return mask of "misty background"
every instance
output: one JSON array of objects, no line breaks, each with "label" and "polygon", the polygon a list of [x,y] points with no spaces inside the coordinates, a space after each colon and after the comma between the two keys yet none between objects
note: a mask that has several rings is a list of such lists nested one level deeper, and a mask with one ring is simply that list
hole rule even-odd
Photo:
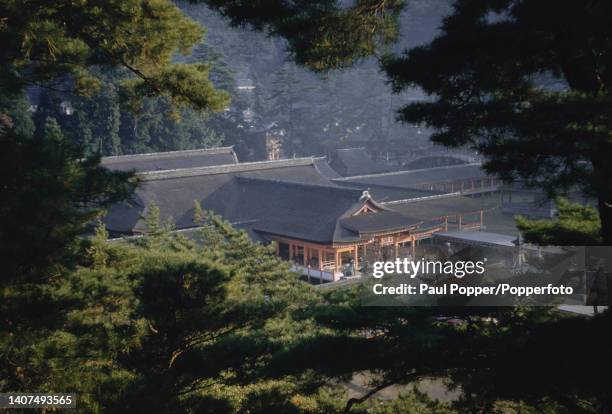
[{"label": "misty background", "polygon": [[[402,124],[396,121],[396,111],[403,103],[425,98],[417,89],[397,95],[393,94],[375,58],[366,59],[349,69],[318,74],[296,65],[286,51],[285,39],[269,37],[262,33],[239,27],[230,27],[228,21],[203,5],[177,2],[183,11],[207,29],[204,41],[194,48],[191,56],[177,56],[177,60],[210,63],[210,76],[217,88],[228,91],[232,98],[230,106],[220,113],[205,115],[186,108],[175,114],[166,98],[147,98],[141,108],[131,108],[122,98],[119,83],[129,75],[116,70],[101,72],[105,83],[98,93],[88,98],[62,93],[60,87],[55,90],[31,88],[24,106],[28,106],[37,127],[41,127],[49,116],[56,118],[70,140],[81,145],[87,154],[98,153],[104,156],[225,146],[233,146],[241,161],[248,161],[316,155],[332,155],[336,148],[365,147],[374,159],[398,166],[431,150],[428,130],[422,126]],[[428,42],[434,37],[441,20],[451,9],[447,0],[417,0],[409,2],[402,14],[400,37],[389,52],[398,52]]]}]

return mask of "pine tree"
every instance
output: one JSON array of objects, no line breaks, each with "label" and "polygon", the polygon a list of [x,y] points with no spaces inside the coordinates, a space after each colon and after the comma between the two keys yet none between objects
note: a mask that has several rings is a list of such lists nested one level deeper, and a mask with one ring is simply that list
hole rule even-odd
[{"label": "pine tree", "polygon": [[31,85],[88,95],[100,90],[102,80],[99,74],[99,68],[121,68],[130,73],[131,78],[123,83],[123,95],[130,98],[133,108],[137,108],[145,96],[165,96],[176,105],[204,111],[222,110],[228,103],[228,95],[215,90],[208,78],[210,67],[202,63],[191,65],[173,62],[174,53],[188,54],[190,50],[203,37],[203,29],[196,23],[183,15],[177,7],[165,0],[142,3],[134,0],[104,2],[92,7],[66,1],[55,2],[33,1],[24,8],[22,2],[12,0],[1,3],[0,14],[6,19],[0,30],[0,39],[5,48],[0,60],[0,90],[4,93],[18,92]]},{"label": "pine tree", "polygon": [[553,220],[529,220],[523,217],[517,217],[517,226],[524,236],[525,241],[541,245],[562,245],[566,243],[573,245],[594,245],[601,244],[601,222],[597,210],[590,206],[583,206],[579,204],[572,203],[562,198],[558,198],[555,200],[558,210]]},{"label": "pine tree", "polygon": [[9,125],[0,131],[0,190],[2,202],[0,209],[0,259],[3,263],[0,275],[0,379],[0,390],[50,390],[44,386],[52,375],[54,362],[46,358],[46,346],[61,342],[61,337],[53,333],[66,323],[72,298],[63,297],[60,287],[67,281],[62,277],[80,261],[79,240],[103,208],[126,198],[136,186],[132,174],[111,172],[99,166],[99,158],[84,158],[77,148],[65,140],[55,119],[48,118],[42,131],[38,131],[32,136],[23,136]]},{"label": "pine tree", "polygon": [[[120,243],[108,243],[98,236],[89,243],[83,261],[88,265],[68,276],[69,284],[64,287],[66,297],[78,296],[82,299],[73,303],[73,320],[62,333],[69,351],[84,345],[94,357],[80,360],[92,368],[79,372],[86,380],[78,390],[92,395],[87,407],[98,407],[105,412],[124,412],[128,410],[148,410],[162,413],[183,412],[265,412],[294,407],[290,400],[294,394],[316,394],[316,389],[303,387],[308,381],[297,376],[283,377],[267,375],[267,368],[276,353],[292,342],[313,334],[313,325],[293,320],[291,311],[310,304],[314,296],[268,248],[255,243],[220,219],[209,216],[207,234],[220,243],[214,246],[198,243],[167,231]],[[51,376],[51,381],[71,383],[67,373]],[[47,351],[62,355],[58,348],[49,347]],[[109,396],[105,389],[115,389],[115,394]],[[104,367],[113,367],[112,376]],[[100,357],[100,365],[90,364]],[[71,364],[72,373],[78,369]]]},{"label": "pine tree", "polygon": [[3,202],[2,206],[0,254],[5,264],[3,271],[4,277],[17,277],[61,262],[69,247],[76,237],[84,232],[91,221],[100,214],[101,209],[127,197],[136,185],[131,173],[111,172],[99,166],[99,158],[83,158],[78,148],[65,139],[56,121],[49,117],[44,126],[44,130],[33,137],[19,136],[11,129],[0,135]]},{"label": "pine tree", "polygon": [[201,0],[210,8],[229,18],[233,25],[249,26],[254,29],[264,31],[269,34],[285,38],[288,43],[287,47],[296,62],[318,71],[348,67],[360,59],[376,53],[383,46],[390,43],[396,39],[398,32],[397,21],[404,4],[400,1],[363,0],[347,5],[335,0],[322,0],[298,3],[271,3],[266,0],[258,0],[245,3],[241,1]]},{"label": "pine tree", "polygon": [[486,157],[485,169],[507,180],[517,180],[542,189],[552,196],[574,187],[596,199],[601,220],[601,237],[604,244],[612,244],[612,164],[608,161],[612,157],[610,111],[612,103],[612,77],[609,70],[612,65],[612,14],[611,3],[603,0],[587,2],[576,0],[562,2],[534,0],[525,1],[507,0],[492,2],[485,0],[460,0],[455,2],[452,14],[444,20],[440,35],[429,44],[412,49],[405,56],[388,58],[384,64],[396,92],[410,86],[420,87],[432,97],[432,101],[409,104],[399,113],[403,120],[412,123],[423,123],[436,129],[433,141],[450,146],[472,145]]}]

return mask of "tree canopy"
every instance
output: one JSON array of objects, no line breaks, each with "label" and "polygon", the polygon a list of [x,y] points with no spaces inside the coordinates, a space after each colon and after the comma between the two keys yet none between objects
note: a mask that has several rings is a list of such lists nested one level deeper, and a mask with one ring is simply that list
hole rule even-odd
[{"label": "tree canopy", "polygon": [[412,86],[418,86],[431,96],[431,101],[408,104],[400,112],[400,120],[412,123],[422,123],[435,128],[432,141],[451,146],[470,145],[482,152],[486,159],[485,168],[507,180],[518,180],[543,189],[552,196],[575,187],[598,200],[602,238],[605,243],[612,243],[612,172],[609,160],[612,155],[612,127],[609,114],[612,107],[612,5],[607,1],[570,1],[460,0],[455,2],[453,11],[443,22],[440,35],[430,43],[410,50],[401,56],[386,57],[384,66],[396,91]]},{"label": "tree canopy", "polygon": [[[4,264],[0,282],[0,390],[78,392],[81,412],[258,412],[316,413],[343,412],[453,412],[447,404],[436,404],[417,392],[388,403],[366,405],[375,391],[429,377],[441,377],[464,391],[456,405],[463,411],[492,412],[501,399],[520,403],[517,412],[591,412],[609,407],[610,311],[590,319],[566,318],[547,309],[362,308],[358,288],[320,292],[300,282],[268,247],[256,243],[217,217],[204,214],[196,203],[193,240],[171,231],[172,222],[160,223],[156,207],[148,208],[148,236],[109,242],[103,227],[96,228],[94,238],[83,238],[102,208],[126,197],[138,182],[130,174],[109,172],[99,166],[99,157],[84,157],[83,146],[66,140],[56,102],[65,93],[94,96],[98,102],[76,101],[91,114],[65,127],[83,129],[82,143],[107,135],[105,152],[117,152],[122,136],[122,115],[115,103],[123,95],[135,113],[152,116],[134,140],[134,151],[166,127],[165,118],[153,116],[157,110],[188,106],[201,111],[224,109],[228,96],[213,89],[207,64],[174,60],[202,39],[202,29],[166,0],[59,1],[6,1],[0,5],[0,38],[6,50],[0,58],[0,154],[1,162],[0,251]],[[599,197],[600,222],[592,210],[564,205],[556,223],[525,223],[534,238],[553,233],[546,241],[575,236],[568,228],[597,242],[599,227],[604,241],[610,241],[610,162],[610,5],[602,1],[502,0],[458,0],[436,41],[384,62],[396,90],[416,84],[434,97],[432,102],[409,105],[402,113],[403,120],[426,123],[438,129],[435,140],[452,145],[472,144],[489,156],[488,168],[510,179],[521,179],[547,188],[577,186]],[[235,23],[285,38],[296,61],[319,71],[348,66],[360,58],[377,53],[397,35],[397,16],[402,2],[359,0],[348,5],[339,1],[207,1],[203,2]],[[31,119],[21,92],[33,84],[58,92],[44,96],[47,101]],[[367,372],[369,390],[349,400],[329,389]],[[439,315],[463,318],[464,323],[450,324]],[[117,82],[105,78],[112,69],[122,72]],[[280,94],[278,106],[291,101],[290,93]]]},{"label": "tree canopy", "polygon": [[173,4],[165,0],[146,1],[124,0],[87,2],[57,1],[51,3],[38,0],[25,1],[2,1],[1,9],[0,40],[3,45],[0,74],[0,90],[4,92],[17,92],[28,86],[36,85],[88,95],[100,88],[100,80],[95,71],[96,67],[119,67],[133,75],[124,82],[125,93],[136,103],[146,96],[166,96],[179,106],[188,106],[200,110],[221,110],[228,104],[227,95],[216,90],[208,79],[209,67],[204,63],[188,64],[173,62],[175,53],[187,54],[203,37],[203,28],[188,18]]},{"label": "tree canopy", "polygon": [[558,211],[553,219],[531,220],[521,217],[517,217],[517,226],[522,233],[526,241],[540,245],[568,244],[579,245],[596,245],[601,244],[601,222],[597,210],[590,206],[583,206],[575,203],[571,203],[563,198],[557,198],[556,203],[558,207]]},{"label": "tree canopy", "polygon": [[21,135],[10,125],[4,125],[0,134],[0,164],[3,202],[0,208],[0,257],[5,263],[2,272],[4,282],[26,275],[37,274],[61,262],[61,258],[68,252],[75,238],[83,233],[89,223],[101,214],[102,209],[129,196],[138,182],[130,172],[112,172],[99,165],[99,157],[83,158],[79,148],[65,139],[54,118],[47,118],[42,132],[30,137]]},{"label": "tree canopy", "polygon": [[351,65],[357,60],[379,52],[382,45],[390,43],[397,38],[399,13],[405,4],[401,0],[358,0],[348,5],[339,0],[302,0],[292,1],[270,0],[243,1],[201,0],[209,7],[228,17],[234,25],[247,26],[287,40],[289,51],[297,62],[319,71],[343,68]]}]

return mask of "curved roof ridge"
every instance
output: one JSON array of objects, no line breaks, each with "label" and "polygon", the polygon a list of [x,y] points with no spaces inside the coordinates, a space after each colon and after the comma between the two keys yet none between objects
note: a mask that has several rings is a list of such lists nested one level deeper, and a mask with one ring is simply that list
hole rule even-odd
[{"label": "curved roof ridge", "polygon": [[361,150],[366,150],[366,147],[364,146],[360,146],[362,147],[355,147],[341,148],[337,148],[336,151],[356,150],[358,149]]},{"label": "curved roof ridge", "polygon": [[336,185],[330,182],[330,185],[314,183],[308,183],[288,181],[280,179],[264,178],[255,177],[237,176],[236,179],[242,181],[251,181],[270,182],[287,186],[294,187],[304,187],[325,189],[334,191],[338,192],[342,192],[356,194],[360,197],[365,193],[362,190],[358,189],[349,188]]},{"label": "curved roof ridge", "polygon": [[270,160],[211,166],[176,169],[157,171],[148,171],[139,173],[138,176],[144,181],[148,181],[175,178],[179,178],[204,175],[221,174],[225,173],[254,171],[267,169],[287,167],[298,166],[312,165],[315,158],[311,157],[298,158],[281,160]]},{"label": "curved roof ridge", "polygon": [[331,167],[327,161],[327,155],[323,155],[318,157],[314,157],[314,167],[317,172],[329,180],[332,180],[336,178],[340,178],[342,176],[338,172]]},{"label": "curved roof ridge", "polygon": [[407,199],[395,200],[386,202],[382,202],[382,204],[386,205],[405,204],[423,201],[425,200],[440,199],[452,197],[457,197],[462,196],[462,192],[449,192],[451,193],[434,194],[426,196]]},{"label": "curved roof ridge", "polygon": [[385,176],[399,175],[404,174],[412,174],[426,171],[439,170],[461,168],[477,166],[482,166],[482,163],[475,162],[477,163],[472,163],[453,165],[434,167],[426,168],[422,169],[408,170],[404,170],[388,172],[362,175],[354,176],[350,176],[334,179],[336,181],[344,181],[353,180],[359,178],[365,178]]},{"label": "curved roof ridge", "polygon": [[182,155],[187,156],[191,155],[214,154],[221,154],[225,153],[230,154],[235,154],[233,150],[233,146],[227,146],[225,147],[219,147],[195,149],[171,151],[158,152],[144,153],[102,157],[102,163],[107,162],[114,162],[127,160],[148,159],[158,159],[176,156],[177,155]]},{"label": "curved roof ridge", "polygon": [[[355,188],[359,186],[364,189],[369,190],[374,187],[389,189],[393,189],[397,190],[399,187],[388,184],[368,183],[358,182],[357,180],[356,182],[344,180],[340,178],[333,178],[329,180],[335,183],[335,182],[340,180],[342,186],[351,186],[355,187]],[[415,189],[411,189],[411,191],[418,191],[424,193],[429,193],[432,195],[440,195],[438,194],[432,194],[436,191],[416,188]],[[346,178],[354,178],[352,177],[343,177]]]}]

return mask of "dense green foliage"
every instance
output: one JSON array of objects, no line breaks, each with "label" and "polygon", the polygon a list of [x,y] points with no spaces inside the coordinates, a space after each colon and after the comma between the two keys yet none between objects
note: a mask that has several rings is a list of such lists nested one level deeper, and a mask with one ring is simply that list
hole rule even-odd
[{"label": "dense green foliage", "polygon": [[[128,0],[98,1],[92,4],[83,2],[63,1],[48,2],[35,0],[25,2],[9,0],[1,3],[0,41],[3,46],[0,77],[0,92],[18,92],[31,85],[36,85],[72,91],[87,95],[100,89],[101,85],[96,67],[118,67],[127,71],[133,76],[123,83],[124,91],[136,104],[149,96],[166,96],[176,104],[202,110],[221,110],[227,103],[227,96],[215,90],[208,79],[209,67],[202,63],[189,65],[171,62],[175,52],[187,54],[193,45],[201,40],[204,31],[198,24],[184,16],[174,5],[165,0],[157,0],[144,2]],[[66,86],[66,75],[70,79]]]},{"label": "dense green foliage", "polygon": [[550,220],[529,220],[522,217],[517,217],[517,226],[524,236],[527,242],[543,245],[561,245],[568,243],[575,245],[596,245],[601,244],[601,222],[597,210],[590,206],[584,206],[572,203],[562,198],[558,198],[556,202],[558,209],[554,219]]},{"label": "dense green foliage", "polygon": [[612,150],[612,129],[610,114],[612,102],[612,4],[606,0],[592,1],[572,0],[561,2],[542,0],[518,1],[459,0],[455,2],[453,12],[444,20],[440,35],[430,43],[410,50],[404,56],[388,58],[384,65],[396,91],[409,86],[418,86],[433,97],[432,101],[411,104],[402,109],[400,116],[405,122],[424,123],[437,129],[432,140],[450,146],[471,145],[481,151],[487,158],[486,169],[508,180],[519,180],[546,190],[551,196],[574,186],[597,199],[601,223],[602,241],[612,243]]},{"label": "dense green foliage", "polygon": [[[54,280],[41,284],[52,300],[54,324],[46,322],[29,333],[38,339],[36,345],[15,348],[1,387],[11,389],[67,390],[81,394],[79,412],[122,412],[126,411],[244,413],[287,412],[293,413],[374,412],[379,413],[424,412],[454,413],[449,406],[432,402],[417,392],[383,404],[369,400],[370,393],[347,400],[336,384],[351,380],[354,374],[367,372],[372,391],[434,377],[445,378],[468,392],[458,403],[462,410],[488,412],[499,406],[518,412],[574,412],[575,404],[592,413],[592,397],[603,391],[610,339],[599,334],[605,315],[592,321],[560,318],[543,311],[455,310],[400,308],[361,308],[358,291],[338,290],[321,295],[299,281],[268,247],[252,243],[248,236],[218,218],[196,211],[196,221],[203,227],[194,233],[196,241],[169,232],[172,223],[159,223],[155,206],[151,206],[147,220],[151,236],[109,243],[104,229],[99,227],[94,238],[78,243],[79,258],[72,269],[65,269]],[[578,342],[595,335],[600,346],[590,348],[588,358],[574,358],[559,366],[558,361],[578,345],[561,339],[570,328]],[[434,319],[439,312],[470,315],[469,323],[458,326]],[[590,381],[573,382],[574,377],[588,373]],[[519,387],[515,381],[527,372],[531,375]],[[529,400],[516,407],[512,400]]]},{"label": "dense green foliage", "polygon": [[10,126],[10,117],[0,133],[0,165],[3,201],[0,207],[0,256],[3,263],[3,280],[7,282],[15,277],[37,272],[62,262],[61,257],[65,254],[76,236],[82,234],[87,224],[101,213],[100,209],[125,198],[134,190],[135,182],[130,173],[111,172],[99,166],[99,157],[83,158],[77,147],[65,139],[53,117],[47,119],[41,132],[31,136],[24,136],[18,132],[22,127]]},{"label": "dense green foliage", "polygon": [[289,52],[293,55],[295,61],[316,70],[325,70],[343,68],[351,65],[358,59],[372,55],[383,45],[395,40],[398,32],[397,18],[403,6],[403,1],[358,0],[348,6],[336,0],[316,0],[287,2],[275,0],[260,0],[247,2],[237,1],[203,0],[209,7],[228,17],[234,25],[249,26],[275,36],[279,36],[287,39]]},{"label": "dense green foliage", "polygon": [[[104,81],[102,89],[90,97],[66,96],[57,92],[45,90],[40,92],[36,111],[33,116],[36,125],[40,128],[45,118],[52,117],[57,120],[64,134],[69,141],[82,148],[85,154],[116,155],[215,147],[223,144],[223,136],[210,128],[207,117],[191,109],[174,109],[169,101],[162,97],[144,99],[138,112],[131,111],[122,101],[118,91],[120,79],[112,78]],[[73,112],[69,114],[63,113],[61,102],[68,102]]]},{"label": "dense green foliage", "polygon": [[[58,284],[66,283],[64,276],[74,266],[81,254],[76,238],[84,233],[87,227],[101,212],[104,207],[125,198],[132,192],[136,182],[130,173],[113,173],[99,166],[99,157],[84,158],[77,148],[63,137],[56,122],[49,117],[42,131],[31,136],[23,134],[25,119],[13,125],[11,118],[5,115],[0,129],[0,168],[2,172],[0,183],[2,203],[0,207],[0,259],[3,263],[0,275],[0,368],[1,386],[3,390],[37,389],[49,379],[49,362],[45,356],[46,348],[61,340],[54,332],[66,323],[65,313],[71,299],[64,296],[58,289]],[[90,352],[86,349],[73,348],[63,358],[69,361],[70,352]]]},{"label": "dense green foliage", "polygon": [[210,67],[203,59],[188,62],[176,60],[177,54],[188,55],[193,46],[201,43],[204,30],[199,24],[185,16],[176,6],[165,0],[147,1],[103,1],[92,4],[68,2],[8,1],[0,4],[0,38],[4,47],[0,77],[0,95],[17,96],[27,90],[36,105],[35,122],[41,132],[48,116],[55,117],[67,139],[81,146],[86,154],[117,155],[125,153],[189,149],[218,145],[222,140],[221,134],[213,132],[206,124],[205,113],[223,110],[230,103],[226,91],[216,90],[209,78]]},{"label": "dense green foliage", "polygon": [[[217,50],[199,46],[194,57],[173,60],[176,52],[185,53],[201,39],[202,29],[169,2],[120,0],[88,2],[27,0],[1,3],[0,35],[5,51],[0,58],[0,154],[1,162],[0,251],[3,264],[0,282],[0,390],[8,391],[77,392],[79,412],[238,412],[249,413],[418,412],[453,413],[449,405],[432,402],[416,391],[382,404],[369,400],[375,391],[428,378],[442,378],[463,391],[455,406],[461,412],[580,412],[603,411],[609,403],[610,311],[592,318],[565,318],[547,309],[495,309],[365,308],[361,305],[359,288],[322,292],[300,283],[268,247],[251,242],[246,234],[196,207],[194,240],[170,232],[173,223],[161,223],[155,205],[147,209],[148,237],[110,242],[100,226],[91,239],[82,237],[102,208],[127,196],[136,183],[131,175],[102,170],[96,157],[83,158],[83,152],[111,154],[209,145],[216,134],[201,134],[211,125],[229,125],[231,140],[248,126],[221,116],[206,123],[190,110],[219,110],[227,106],[227,95],[214,90],[208,75],[226,91],[233,90],[233,64]],[[410,60],[394,60],[387,66],[397,87],[413,83],[440,97],[436,102],[411,106],[403,115],[442,129],[438,141],[465,143],[472,141],[491,158],[490,169],[505,168],[525,179],[541,175],[548,183],[581,185],[599,195],[607,194],[607,169],[585,155],[608,156],[609,59],[608,14],[600,2],[553,5],[547,1],[471,1],[458,1],[454,15],[445,21],[444,35],[430,46],[411,51]],[[359,1],[343,9],[338,1],[209,1],[204,2],[234,22],[285,38],[296,60],[317,70],[344,67],[378,50],[397,35],[396,21],[401,4],[394,1]],[[321,141],[363,128],[370,134],[387,124],[382,113],[362,122],[374,110],[357,97],[373,88],[369,81],[352,90],[355,79],[376,79],[372,65],[339,79],[325,94],[306,99],[307,106],[323,101],[319,112],[298,113],[304,102],[294,93],[309,94],[312,86],[288,64],[276,62],[272,84],[250,100],[236,95],[239,110],[252,105],[263,114],[280,113],[278,122],[291,133],[291,150],[304,147],[309,131],[300,122],[322,122]],[[552,233],[597,237],[597,220],[592,210],[561,204],[561,214],[555,223],[524,223],[528,236],[543,242]],[[371,391],[347,400],[340,386],[357,374],[365,374]],[[28,84],[47,88],[32,119],[23,93]],[[525,74],[567,79],[569,92],[540,87]],[[582,43],[572,44],[557,28],[564,27],[598,53],[598,61],[588,66]],[[595,92],[579,82],[594,64],[601,89]],[[68,92],[80,94],[69,99],[76,112],[67,118],[60,110]],[[563,175],[551,157],[568,162]],[[201,60],[218,62],[217,70],[202,64]],[[560,42],[561,50],[551,45],[550,33]],[[508,11],[510,22],[494,14]],[[465,95],[467,84],[478,93]],[[377,88],[377,100],[388,97]],[[272,45],[271,56],[283,49]],[[509,45],[511,53],[496,53]],[[593,171],[581,162],[589,158]],[[458,324],[440,317],[452,315]],[[260,53],[254,48],[244,56]]]},{"label": "dense green foliage", "polygon": [[[607,312],[592,319],[567,317],[549,308],[469,308],[363,307],[359,290],[338,290],[327,293],[327,301],[308,310],[307,315],[333,332],[299,345],[285,355],[284,364],[297,372],[312,367],[326,375],[341,377],[341,373],[367,372],[370,376],[370,389],[374,391],[398,384],[409,384],[424,378],[442,378],[448,380],[449,385],[462,391],[459,400],[453,404],[463,412],[493,412],[503,401],[524,404],[525,412],[578,412],[601,412],[607,405],[608,376],[612,361],[609,352],[612,342],[609,326],[611,315]],[[317,349],[326,350],[316,361],[306,360],[302,355],[315,353]],[[578,358],[574,353],[588,345],[588,353]],[[361,399],[347,401],[347,409]]]},{"label": "dense green foliage", "polygon": [[[50,308],[40,308],[46,303],[32,302],[31,313],[53,310],[53,324],[47,320],[39,326],[27,326],[30,342],[19,344],[16,339],[24,339],[23,333],[14,330],[24,318],[9,311],[9,304],[22,300],[22,290],[3,289],[3,322],[13,327],[11,336],[2,336],[3,355],[9,357],[7,366],[3,364],[2,389],[21,390],[71,390],[79,393],[80,412],[123,412],[127,409],[135,411],[178,412],[237,412],[249,395],[268,386],[270,392],[284,384],[267,384],[260,372],[273,351],[309,332],[304,325],[291,325],[288,312],[306,301],[308,290],[298,289],[293,275],[265,247],[252,244],[245,236],[217,221],[203,237],[215,235],[216,249],[203,249],[187,239],[158,230],[149,238],[137,240],[135,244],[107,243],[104,229],[99,229],[95,238],[78,244],[79,257],[73,268],[58,270],[54,279],[38,282],[37,286],[48,294]],[[253,273],[244,263],[259,262]]]}]

